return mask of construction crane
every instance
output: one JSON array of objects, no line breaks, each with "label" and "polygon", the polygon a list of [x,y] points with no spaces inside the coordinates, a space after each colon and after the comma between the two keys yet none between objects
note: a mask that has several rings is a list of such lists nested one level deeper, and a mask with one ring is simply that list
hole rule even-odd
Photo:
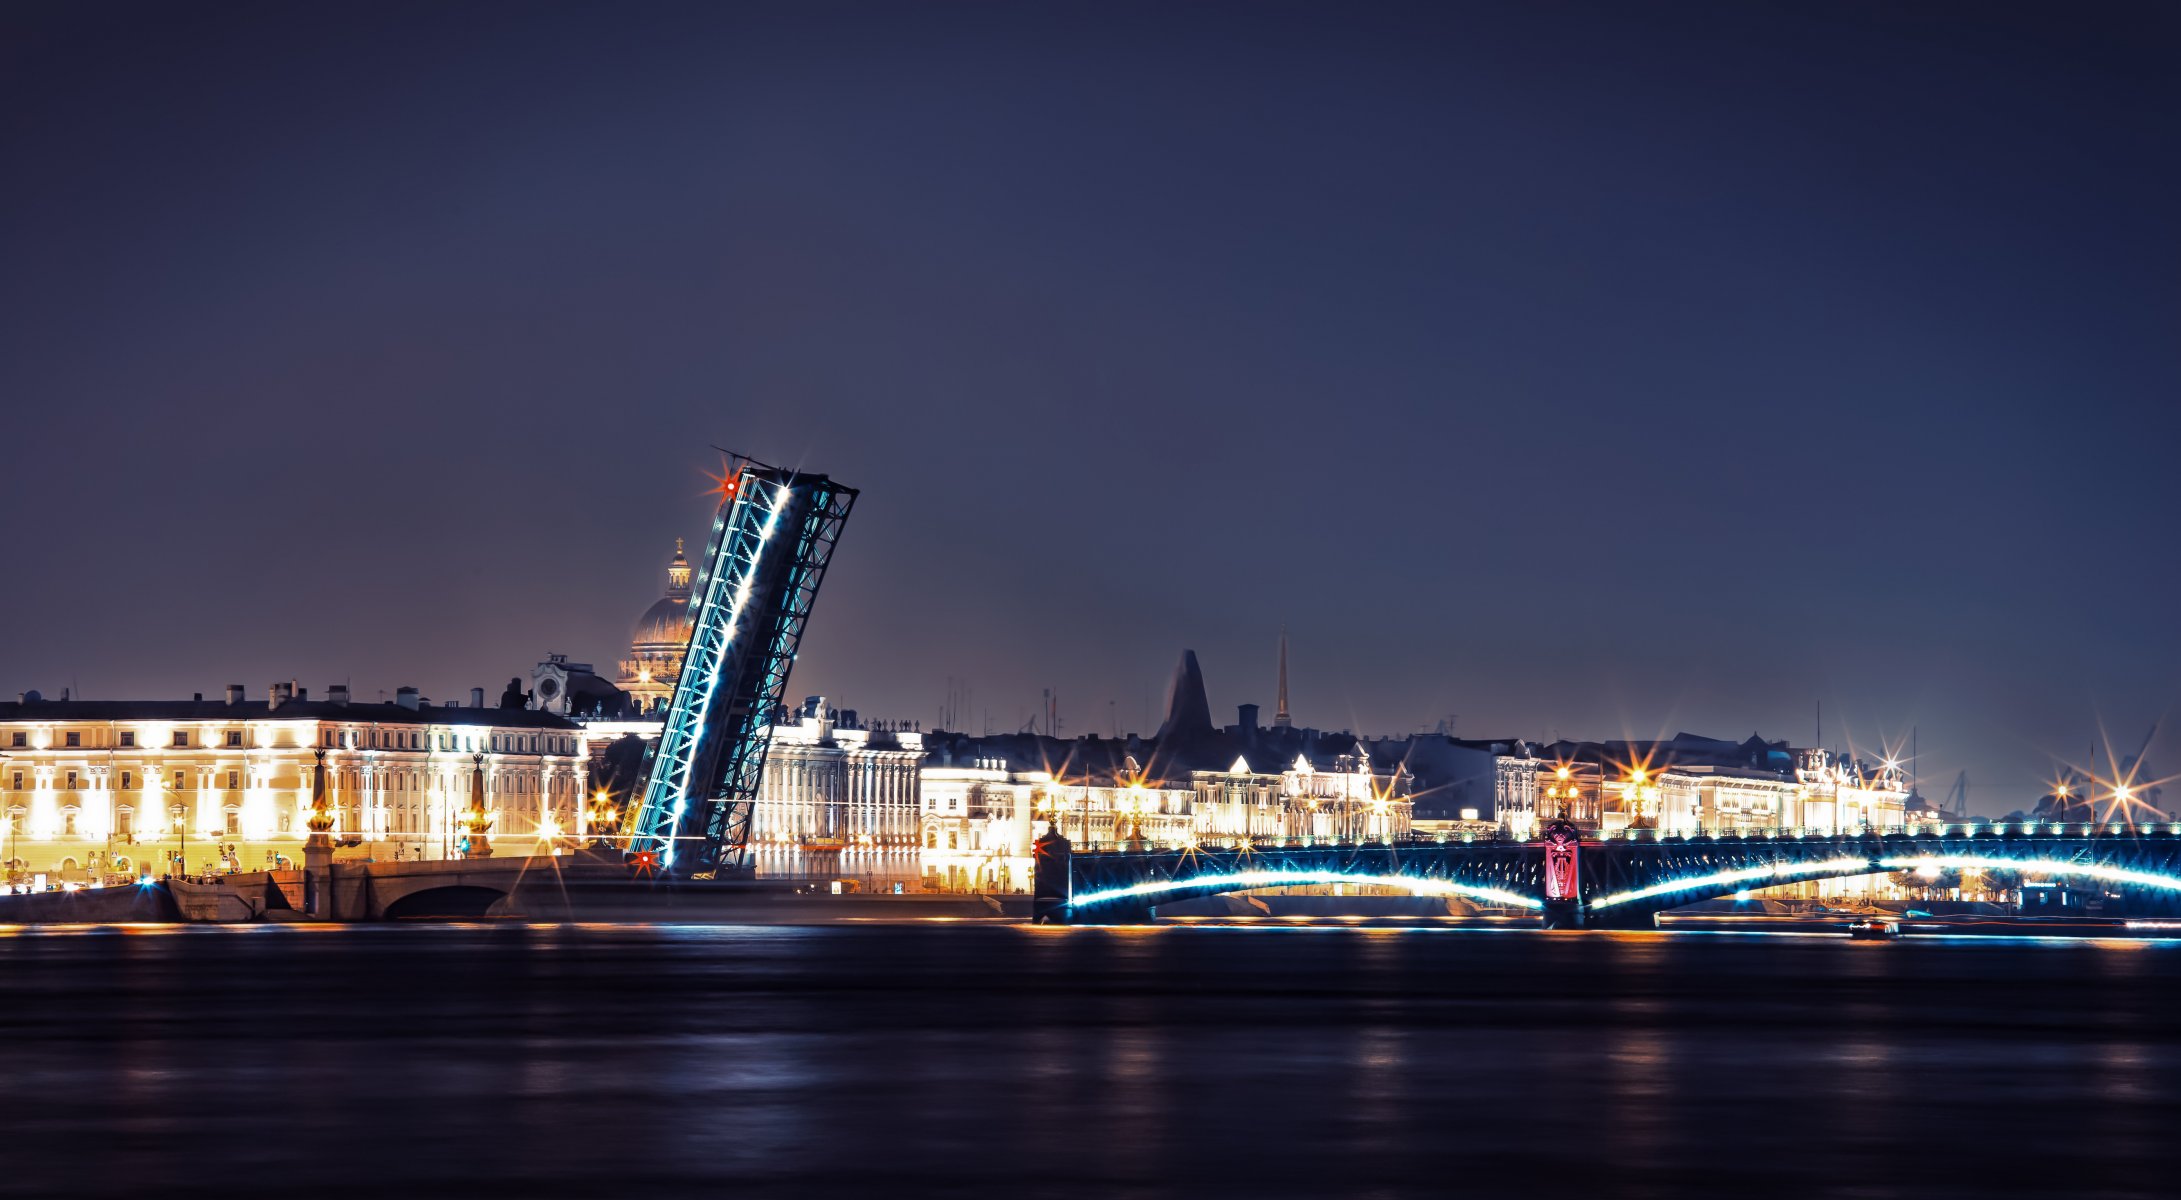
[{"label": "construction crane", "polygon": [[858,492],[819,474],[775,467],[739,455],[719,482],[722,499],[691,595],[691,636],[659,736],[648,755],[640,799],[629,820],[628,854],[638,868],[712,879],[739,870],[747,851],[751,815],[774,719],[821,581]]}]

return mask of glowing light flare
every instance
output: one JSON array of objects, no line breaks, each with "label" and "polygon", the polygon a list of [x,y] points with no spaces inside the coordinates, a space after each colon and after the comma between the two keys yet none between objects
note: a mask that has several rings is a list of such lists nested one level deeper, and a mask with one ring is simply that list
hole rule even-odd
[{"label": "glowing light flare", "polygon": [[1209,889],[1220,891],[1243,890],[1265,887],[1322,884],[1353,884],[1402,888],[1414,894],[1459,896],[1522,908],[1542,908],[1541,900],[1496,888],[1415,876],[1356,874],[1333,871],[1258,870],[1176,879],[1163,879],[1093,893],[1070,900],[1071,907],[1085,907],[1119,900],[1182,891]]}]

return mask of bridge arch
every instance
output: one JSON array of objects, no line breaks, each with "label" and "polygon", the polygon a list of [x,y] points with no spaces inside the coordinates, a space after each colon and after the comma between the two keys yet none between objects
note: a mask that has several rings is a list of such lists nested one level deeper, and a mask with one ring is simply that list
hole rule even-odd
[{"label": "bridge arch", "polygon": [[2023,855],[1960,853],[1898,853],[1873,856],[1850,856],[1802,862],[1788,861],[1670,878],[1649,885],[1590,898],[1585,905],[1592,912],[1626,909],[1639,912],[1656,911],[1728,896],[1744,890],[1817,879],[1842,878],[1903,870],[2004,870],[2022,874],[2085,878],[2123,886],[2181,893],[2181,875],[2131,868],[2108,862]]},{"label": "bridge arch", "polygon": [[507,892],[497,888],[476,885],[457,884],[421,889],[403,895],[384,906],[383,918],[390,920],[469,919],[487,916],[494,905],[507,898]]},{"label": "bridge arch", "polygon": [[1541,908],[1541,900],[1509,890],[1428,876],[1332,870],[1261,869],[1255,870],[1222,870],[1176,878],[1157,878],[1136,884],[1104,889],[1073,897],[1068,907],[1079,912],[1108,907],[1140,908],[1190,897],[1235,893],[1274,887],[1343,884],[1402,888],[1415,895],[1448,896],[1529,909]]}]

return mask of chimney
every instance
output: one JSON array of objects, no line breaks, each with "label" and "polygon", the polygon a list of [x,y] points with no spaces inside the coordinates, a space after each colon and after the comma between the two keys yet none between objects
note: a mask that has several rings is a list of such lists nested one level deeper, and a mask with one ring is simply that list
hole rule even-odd
[{"label": "chimney", "polygon": [[203,700],[203,694],[200,692],[196,693],[193,693],[193,701],[201,703]]},{"label": "chimney", "polygon": [[1246,703],[1238,705],[1238,723],[1241,730],[1245,735],[1256,733],[1258,726],[1259,705]]},{"label": "chimney", "polygon": [[268,709],[272,710],[293,699],[294,695],[294,686],[292,682],[276,682],[270,685],[268,699]]},{"label": "chimney", "polygon": [[395,700],[397,705],[413,711],[420,707],[420,694],[417,688],[409,686],[397,688]]},{"label": "chimney", "polygon": [[244,699],[244,685],[238,684],[231,684],[226,686],[226,703],[231,706],[241,704]]},{"label": "chimney", "polygon": [[297,687],[295,690],[295,699],[300,702],[308,700],[307,688]]},{"label": "chimney", "polygon": [[347,706],[350,702],[350,690],[347,684],[337,684],[328,686],[327,693],[328,700],[333,704],[339,706]]},{"label": "chimney", "polygon": [[482,709],[484,705],[484,689],[480,687],[473,687],[470,691],[470,707],[474,709]]}]

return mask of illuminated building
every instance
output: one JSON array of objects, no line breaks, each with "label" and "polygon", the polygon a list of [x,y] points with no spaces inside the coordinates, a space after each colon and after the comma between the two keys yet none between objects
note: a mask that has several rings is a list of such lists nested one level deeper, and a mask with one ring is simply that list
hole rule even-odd
[{"label": "illuminated building", "polygon": [[810,697],[793,717],[775,723],[751,822],[751,862],[759,876],[851,881],[866,890],[914,889],[920,877],[918,775],[924,752],[921,733],[896,724],[860,722],[855,711],[828,708],[823,697]]},{"label": "illuminated building", "polygon": [[[1897,762],[1875,766],[1820,750],[1800,750],[1754,737],[1739,743],[1685,733],[1652,742],[1557,743],[1539,750],[1554,766],[1544,784],[1553,787],[1561,770],[1589,806],[1570,817],[1583,827],[1613,833],[1631,829],[1677,834],[1775,829],[1806,829],[1825,832],[1899,828],[1907,820],[1909,788]],[[1519,810],[1507,827],[1516,830],[1523,815]]]},{"label": "illuminated building", "polygon": [[1565,811],[1571,820],[1595,822],[1596,781],[1580,774],[1580,764],[1550,764],[1539,758],[1535,744],[1519,739],[1461,739],[1438,733],[1376,743],[1377,755],[1403,762],[1415,777],[1415,812],[1420,831],[1476,834],[1482,825],[1494,825],[1503,835],[1527,839],[1542,823]]},{"label": "illuminated building", "polygon": [[288,682],[272,686],[264,700],[247,700],[238,684],[220,701],[44,701],[31,692],[19,703],[0,704],[0,856],[18,885],[39,874],[69,882],[169,873],[260,869],[299,863],[318,752],[324,750],[328,793],[343,857],[434,859],[460,856],[460,819],[476,772],[482,769],[496,846],[543,854],[583,835],[587,752],[583,728],[558,716],[519,707],[484,707],[482,690],[472,690],[470,706],[434,706],[407,687],[390,703],[352,703],[347,688],[335,686],[319,701]]},{"label": "illuminated building", "polygon": [[679,538],[668,568],[666,593],[641,615],[632,634],[629,658],[622,662],[618,687],[632,698],[640,713],[649,714],[663,711],[676,684],[691,634],[691,570]]},{"label": "illuminated building", "polygon": [[1799,811],[1790,812],[1795,825],[1827,830],[1882,829],[1897,828],[1905,823],[1909,788],[1898,763],[1886,763],[1874,768],[1860,760],[1836,757],[1826,750],[1802,750],[1796,772]]},{"label": "illuminated building", "polygon": [[1033,840],[1048,827],[1055,827],[1077,847],[1091,849],[1233,846],[1248,842],[1388,841],[1409,835],[1413,807],[1402,768],[1376,769],[1348,754],[1319,767],[1302,758],[1282,770],[1260,770],[1241,757],[1221,770],[1186,770],[1161,779],[1125,756],[1118,769],[1081,772],[1024,769],[1005,758],[972,758],[964,762],[924,766],[921,778],[924,878],[936,890],[1021,891],[1031,882]]},{"label": "illuminated building", "polygon": [[1214,730],[1195,656],[1185,652],[1170,692],[1167,717],[1154,737],[1061,739],[1029,733],[997,736],[931,735],[920,782],[925,886],[936,890],[1021,891],[1032,881],[1032,841],[1048,827],[1056,829],[1078,847],[1164,849],[1271,841],[1383,841],[1411,834],[1413,779],[1397,752],[1389,759],[1365,740],[1286,725],[1259,727],[1256,705],[1240,705],[1237,724]]}]

